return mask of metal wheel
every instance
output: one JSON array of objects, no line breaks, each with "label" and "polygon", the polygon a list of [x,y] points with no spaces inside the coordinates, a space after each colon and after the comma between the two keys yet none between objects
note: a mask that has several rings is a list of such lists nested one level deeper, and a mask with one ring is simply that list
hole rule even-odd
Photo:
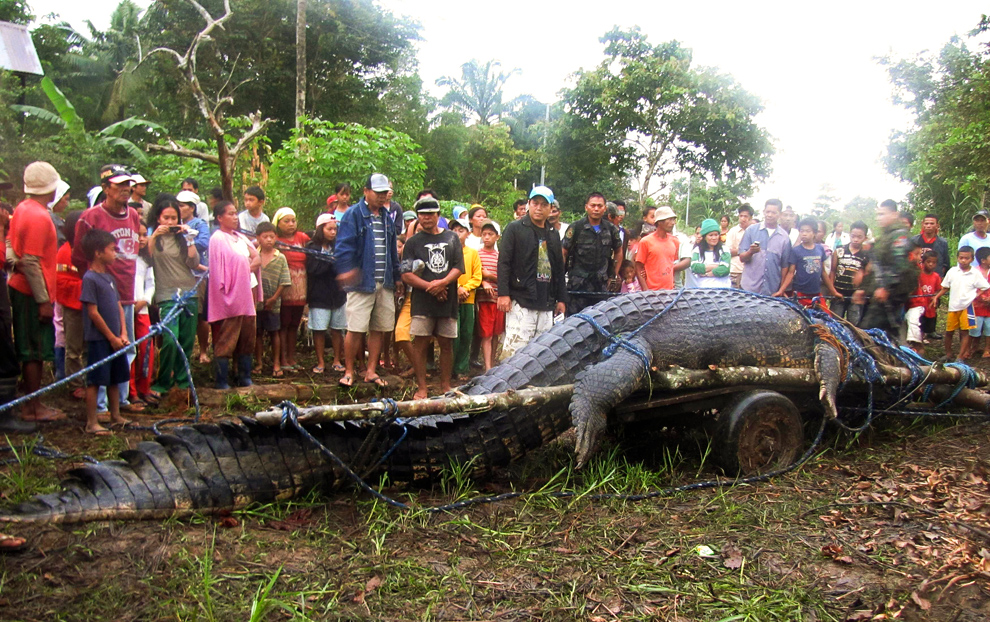
[{"label": "metal wheel", "polygon": [[718,413],[713,441],[715,458],[726,472],[733,475],[749,475],[762,473],[792,464],[800,455],[804,442],[804,433],[801,415],[793,403],[786,397],[776,392],[759,390],[741,393],[728,402]]}]

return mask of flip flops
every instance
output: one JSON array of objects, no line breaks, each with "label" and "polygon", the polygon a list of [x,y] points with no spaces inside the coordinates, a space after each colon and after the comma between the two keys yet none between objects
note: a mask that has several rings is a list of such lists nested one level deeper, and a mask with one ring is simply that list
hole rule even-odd
[{"label": "flip flops", "polygon": [[388,383],[384,379],[377,375],[373,377],[366,377],[365,382],[374,384],[380,389],[388,387]]},{"label": "flip flops", "polygon": [[341,387],[351,389],[354,385],[354,379],[349,373],[339,379],[338,384]]},{"label": "flip flops", "polygon": [[14,553],[24,550],[27,546],[27,541],[23,538],[0,533],[0,553]]}]

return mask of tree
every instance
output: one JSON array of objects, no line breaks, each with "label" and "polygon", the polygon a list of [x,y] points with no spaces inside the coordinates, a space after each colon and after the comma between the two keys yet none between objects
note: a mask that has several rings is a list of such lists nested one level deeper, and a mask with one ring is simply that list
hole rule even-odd
[{"label": "tree", "polygon": [[826,182],[820,186],[818,195],[812,204],[812,214],[815,218],[828,221],[833,219],[838,212],[831,207],[840,199],[836,194],[836,188],[831,184]]},{"label": "tree", "polygon": [[477,117],[477,122],[482,125],[488,125],[501,119],[502,115],[512,109],[516,100],[503,103],[503,91],[505,84],[511,76],[519,72],[518,68],[505,73],[499,69],[501,65],[498,61],[490,60],[482,64],[474,59],[461,66],[462,79],[445,76],[436,80],[437,86],[446,86],[450,89],[441,100],[441,105],[450,109],[459,111],[469,116]]},{"label": "tree", "polygon": [[0,21],[8,22],[23,25],[27,25],[32,21],[34,17],[26,0],[0,0]]},{"label": "tree", "polygon": [[768,132],[755,122],[755,117],[762,109],[761,103],[730,77],[711,68],[694,68],[690,51],[675,40],[653,47],[638,28],[626,31],[616,28],[601,38],[607,56],[595,70],[577,72],[575,87],[566,92],[565,101],[570,111],[607,139],[604,148],[620,160],[630,160],[638,167],[640,205],[664,189],[672,175],[685,171],[733,184],[752,184],[768,176],[773,150]]},{"label": "tree", "polygon": [[300,126],[273,156],[269,172],[268,191],[274,203],[292,205],[303,223],[314,221],[317,214],[326,208],[326,198],[331,194],[336,183],[348,181],[358,194],[368,176],[372,172],[384,173],[393,182],[396,200],[409,203],[422,186],[425,164],[418,145],[407,135],[388,129],[369,128],[355,124],[339,124],[303,117]]},{"label": "tree", "polygon": [[307,0],[297,0],[296,43],[296,103],[295,107],[296,125],[297,130],[299,126],[298,118],[305,114],[306,72],[306,14]]},{"label": "tree", "polygon": [[513,179],[529,166],[524,153],[515,148],[506,126],[501,124],[491,125],[478,124],[469,128],[468,138],[464,151],[465,167],[462,174],[467,195],[473,203],[505,204],[512,201],[510,196],[514,194]]},{"label": "tree", "polygon": [[160,47],[149,52],[149,56],[160,54],[173,56],[189,87],[212,137],[216,144],[217,154],[213,155],[203,151],[186,148],[171,140],[165,145],[148,145],[149,150],[199,159],[219,165],[223,197],[229,200],[233,199],[233,172],[238,156],[257,137],[263,133],[270,120],[262,119],[260,111],[247,115],[252,125],[243,132],[232,146],[227,143],[228,128],[224,118],[223,108],[233,103],[233,96],[224,94],[226,85],[212,98],[205,93],[199,81],[197,70],[197,53],[200,45],[205,41],[209,41],[211,32],[222,26],[231,16],[230,0],[224,0],[224,13],[216,19],[195,0],[187,0],[200,14],[206,24],[201,31],[194,36],[185,53],[181,54],[170,48]]},{"label": "tree", "polygon": [[[679,178],[671,182],[668,202],[677,215],[681,217],[684,230],[691,229],[707,218],[719,219],[723,215],[727,214],[731,216],[750,193],[749,188],[735,187],[724,182],[712,184],[700,177],[691,177],[687,179]],[[690,206],[687,201],[689,183],[690,185]]]}]

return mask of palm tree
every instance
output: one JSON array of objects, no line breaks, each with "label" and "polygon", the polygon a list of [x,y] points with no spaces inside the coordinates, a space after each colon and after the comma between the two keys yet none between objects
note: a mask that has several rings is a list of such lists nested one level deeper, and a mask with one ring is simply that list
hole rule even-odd
[{"label": "palm tree", "polygon": [[502,102],[504,85],[511,76],[519,72],[519,69],[514,69],[506,73],[500,70],[501,65],[498,61],[490,60],[483,64],[473,59],[461,66],[462,79],[444,76],[436,80],[436,85],[451,88],[441,100],[441,105],[466,114],[477,116],[481,125],[489,125],[493,120],[497,121],[501,119],[502,114],[513,109],[518,98],[505,103]]}]

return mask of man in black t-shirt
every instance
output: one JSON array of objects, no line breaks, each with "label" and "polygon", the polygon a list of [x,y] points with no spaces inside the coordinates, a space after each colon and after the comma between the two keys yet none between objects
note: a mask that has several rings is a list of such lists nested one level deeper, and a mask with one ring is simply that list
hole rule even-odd
[{"label": "man in black t-shirt", "polygon": [[436,337],[440,350],[440,376],[441,392],[450,391],[453,361],[452,341],[457,337],[459,302],[457,295],[457,279],[465,269],[460,241],[456,234],[438,226],[440,205],[435,198],[423,196],[415,205],[419,224],[417,233],[405,242],[400,270],[404,282],[411,287],[411,334],[414,338],[414,367],[418,388],[413,399],[424,399],[428,397],[426,381],[426,365],[427,351],[432,345],[431,337]]}]

